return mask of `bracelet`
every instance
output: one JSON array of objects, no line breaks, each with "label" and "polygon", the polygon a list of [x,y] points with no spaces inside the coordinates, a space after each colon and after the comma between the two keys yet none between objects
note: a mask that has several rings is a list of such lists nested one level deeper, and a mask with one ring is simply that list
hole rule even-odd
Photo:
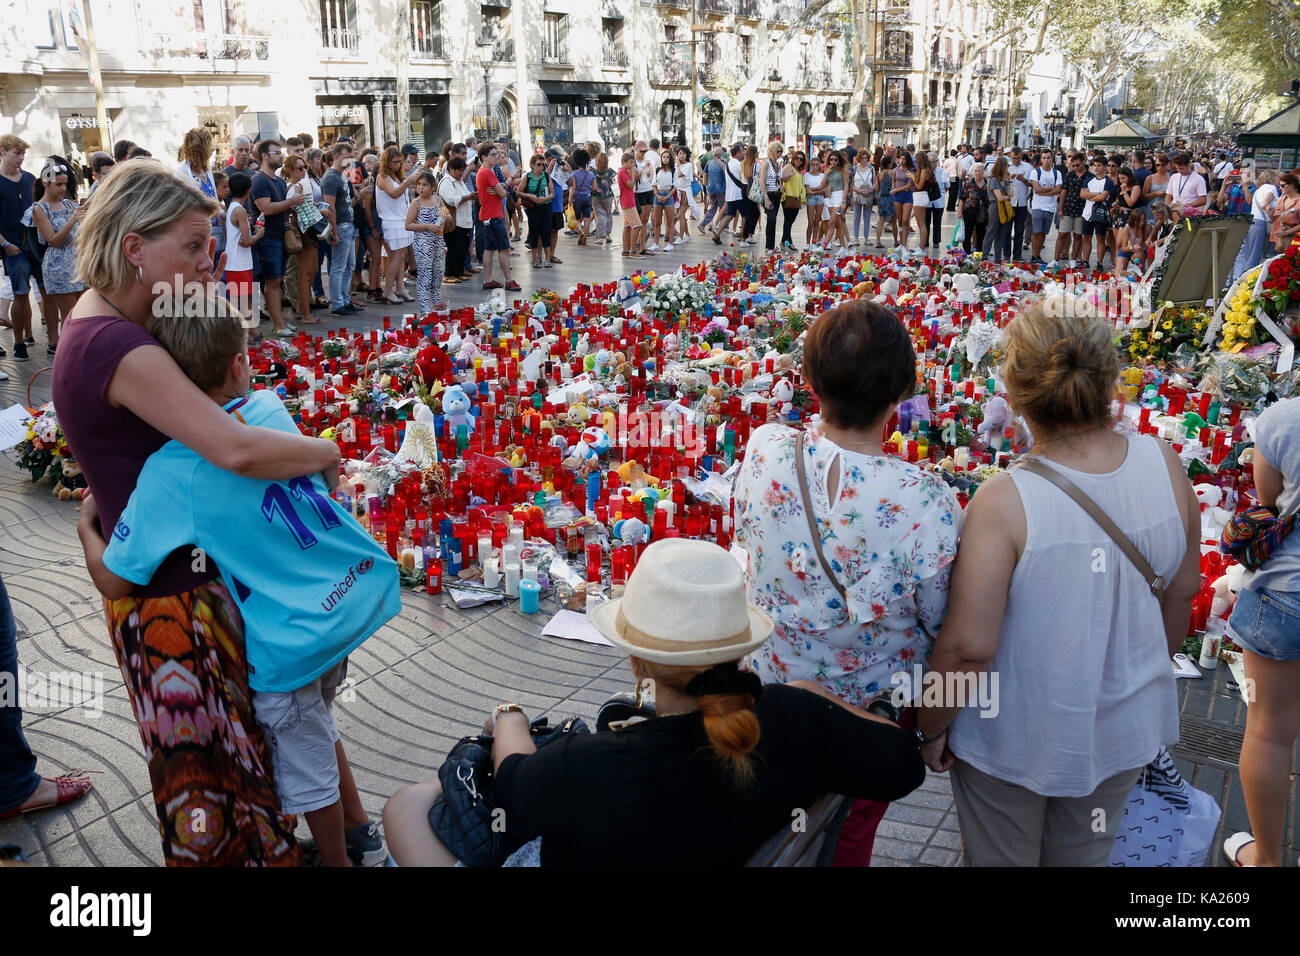
[{"label": "bracelet", "polygon": [[920,728],[917,726],[913,728],[913,732],[917,740],[923,745],[928,745],[942,738],[948,732],[946,728],[934,736],[929,738],[925,737]]}]

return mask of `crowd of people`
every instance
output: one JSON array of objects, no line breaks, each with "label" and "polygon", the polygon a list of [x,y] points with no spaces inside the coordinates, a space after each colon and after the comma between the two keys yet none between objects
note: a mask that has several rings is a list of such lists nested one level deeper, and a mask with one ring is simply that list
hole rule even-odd
[{"label": "crowd of people", "polygon": [[[211,137],[201,128],[187,134],[176,169],[145,156],[91,157],[91,203],[78,202],[79,174],[58,156],[45,161],[38,181],[20,170],[27,144],[0,136],[0,217],[16,350],[29,341],[28,282],[42,282],[60,422],[91,487],[77,527],[141,732],[168,865],[296,863],[292,814],[304,813],[325,863],[455,864],[428,821],[441,787],[436,778],[395,793],[383,813],[388,846],[364,811],[329,708],[351,651],[398,610],[379,573],[347,594],[353,610],[293,644],[295,602],[262,555],[303,552],[290,522],[231,522],[232,500],[262,501],[285,480],[330,517],[327,482],[339,472],[339,445],[300,434],[271,391],[251,398],[243,315],[211,295],[198,316],[158,308],[157,283],[212,281],[223,252],[226,286],[247,295],[260,282],[275,330],[292,333],[280,310],[283,292],[306,325],[325,301],[336,316],[361,310],[352,297],[437,308],[443,288],[482,272],[484,289],[514,289],[510,246],[522,241],[536,270],[557,264],[558,237],[572,231],[576,246],[612,244],[617,199],[623,254],[637,259],[701,237],[753,245],[764,214],[766,249],[791,249],[801,209],[804,246],[835,251],[870,244],[872,210],[897,244],[940,247],[944,211],[960,211],[964,249],[1042,263],[1046,234],[1058,230],[1055,260],[1079,262],[1140,262],[1148,243],[1184,216],[1264,206],[1280,241],[1295,233],[1296,176],[1285,173],[1281,196],[1265,172],[1247,183],[1228,160],[1201,172],[1188,156],[957,148],[943,162],[926,148],[785,150],[738,145],[702,156],[652,139],[616,156],[594,144],[520,158],[503,142],[452,142],[420,161],[415,147],[236,139],[228,166],[213,170]],[[820,401],[821,420],[804,430],[771,423],[753,433],[734,488],[736,533],[745,568],[713,544],[668,540],[649,546],[622,595],[593,614],[594,625],[627,655],[635,678],[654,682],[657,717],[617,733],[585,735],[536,751],[522,706],[504,703],[489,716],[498,803],[507,811],[516,864],[738,863],[826,791],[854,798],[835,855],[841,865],[866,864],[885,808],[934,772],[950,772],[969,865],[1103,865],[1140,768],[1177,735],[1177,699],[1169,658],[1183,641],[1199,586],[1199,508],[1184,466],[1154,437],[1119,435],[1110,416],[1119,368],[1108,321],[1027,308],[1008,325],[1003,371],[1008,400],[1032,431],[1039,473],[1023,468],[990,478],[964,513],[949,485],[881,447],[884,427],[915,387],[916,356],[906,328],[886,307],[855,300],[819,315],[804,342],[802,374]],[[1259,844],[1240,861],[1277,862],[1285,807],[1264,757],[1295,737],[1300,718],[1282,699],[1299,650],[1277,615],[1254,622],[1245,642],[1268,694],[1245,785]],[[0,819],[81,798],[90,778],[40,778],[12,708],[0,715]],[[892,676],[928,659],[936,674],[1001,675],[998,715],[945,706],[887,709]],[[1266,497],[1294,508],[1300,480],[1294,398],[1260,418],[1255,474]],[[1042,469],[1069,477],[1134,536],[1165,586],[1156,594],[1106,531],[1069,507]],[[335,539],[298,570],[329,590],[350,561],[393,562],[363,533]],[[13,617],[0,583],[0,668],[16,663]],[[188,812],[221,793],[221,833],[187,827]],[[1289,544],[1269,586],[1294,598],[1300,557]],[[242,591],[189,559],[196,543],[237,574]],[[45,242],[38,281],[19,238],[24,224]],[[1091,573],[1098,552],[1119,569],[1117,578]],[[179,667],[194,677],[181,693],[165,676]],[[786,576],[780,554],[799,553],[800,573]],[[574,793],[602,813],[574,813]],[[174,456],[150,457],[172,438]]]}]

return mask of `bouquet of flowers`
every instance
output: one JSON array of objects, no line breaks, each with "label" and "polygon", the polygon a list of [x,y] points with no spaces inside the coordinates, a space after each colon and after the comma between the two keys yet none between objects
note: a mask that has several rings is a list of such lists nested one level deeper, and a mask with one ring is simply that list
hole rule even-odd
[{"label": "bouquet of flowers", "polygon": [[333,359],[338,359],[347,357],[351,351],[351,347],[345,338],[336,337],[332,337],[325,340],[321,347],[324,355]]},{"label": "bouquet of flowers", "polygon": [[38,411],[35,417],[29,420],[25,439],[16,447],[19,455],[17,465],[30,473],[34,483],[46,475],[58,481],[62,476],[62,460],[70,457],[70,451],[58,421],[53,404],[46,402]]},{"label": "bouquet of flowers", "polygon": [[681,273],[670,273],[656,277],[651,287],[642,291],[642,302],[648,311],[668,316],[690,311],[701,312],[714,299],[714,289],[711,283],[703,282]]},{"label": "bouquet of flowers", "polygon": [[1176,307],[1166,302],[1148,328],[1134,328],[1119,339],[1118,347],[1129,359],[1140,362],[1163,362],[1176,357],[1184,345],[1198,340],[1209,320],[1202,310],[1190,306]]}]

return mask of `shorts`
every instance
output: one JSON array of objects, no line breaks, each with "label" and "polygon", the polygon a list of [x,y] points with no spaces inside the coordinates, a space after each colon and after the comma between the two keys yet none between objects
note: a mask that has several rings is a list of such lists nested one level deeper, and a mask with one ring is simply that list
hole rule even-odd
[{"label": "shorts", "polygon": [[635,191],[634,194],[636,201],[637,208],[639,209],[653,205],[653,190]]},{"label": "shorts", "polygon": [[900,192],[892,194],[892,199],[895,206],[902,205],[909,205],[913,204],[913,193],[909,191],[907,192]]},{"label": "shorts", "polygon": [[257,261],[260,266],[260,278],[264,281],[274,280],[282,278],[285,270],[285,250],[282,237],[274,238],[266,234],[255,244],[254,248]]},{"label": "shorts", "polygon": [[254,286],[253,273],[251,268],[247,270],[233,271],[227,270],[224,274],[224,280],[227,290],[228,298],[242,310],[251,311]]},{"label": "shorts", "polygon": [[1106,235],[1111,229],[1109,221],[1103,222],[1095,222],[1088,220],[1083,222],[1083,229],[1082,233],[1085,237],[1096,235]]},{"label": "shorts", "polygon": [[844,194],[842,190],[831,191],[826,203],[827,208],[832,211],[837,211],[843,207]]},{"label": "shorts", "polygon": [[566,217],[564,211],[558,211],[552,210],[551,230],[553,235],[560,233],[566,229]]},{"label": "shorts", "polygon": [[665,199],[655,198],[653,204],[655,208],[674,208],[676,204],[674,196],[670,196]]},{"label": "shorts", "polygon": [[510,249],[510,244],[504,217],[498,217],[488,220],[480,220],[479,226],[484,238],[484,252],[497,251],[506,251]]},{"label": "shorts", "polygon": [[20,249],[18,253],[4,256],[4,269],[12,287],[13,297],[24,296],[30,293],[31,278],[32,272],[30,263],[25,252]]},{"label": "shorts", "polygon": [[731,200],[727,201],[727,215],[732,216],[744,216],[745,199]]},{"label": "shorts", "polygon": [[1052,226],[1055,215],[1054,210],[1030,209],[1032,234],[1045,234],[1049,232]]},{"label": "shorts", "polygon": [[348,663],[346,658],[319,678],[292,692],[254,692],[252,696],[255,718],[262,728],[270,751],[275,787],[284,813],[305,813],[325,808],[339,800],[339,771],[335,745],[341,738],[333,720],[332,703],[346,676]]},{"label": "shorts", "polygon": [[622,207],[622,217],[624,225],[634,228],[641,228],[642,222],[638,207],[634,206]]},{"label": "shorts", "polygon": [[575,214],[578,220],[588,219],[592,214],[592,203],[590,198],[576,200],[573,204]]},{"label": "shorts", "polygon": [[928,193],[921,191],[917,191],[912,194],[912,201],[914,208],[930,208],[931,202]]},{"label": "shorts", "polygon": [[1244,588],[1240,591],[1238,600],[1229,618],[1230,635],[1236,643],[1262,657],[1282,661],[1300,658],[1300,593],[1261,589]]},{"label": "shorts", "polygon": [[385,222],[383,226],[383,239],[388,245],[390,250],[395,252],[410,247],[412,243],[414,234],[407,230],[404,222]]},{"label": "shorts", "polygon": [[1083,231],[1084,221],[1081,215],[1070,216],[1060,215],[1057,227],[1060,234],[1065,235],[1082,235]]}]

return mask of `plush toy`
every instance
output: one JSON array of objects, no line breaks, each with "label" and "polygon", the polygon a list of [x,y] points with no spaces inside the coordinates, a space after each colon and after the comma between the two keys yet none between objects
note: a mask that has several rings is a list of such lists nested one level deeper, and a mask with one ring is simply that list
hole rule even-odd
[{"label": "plush toy", "polygon": [[442,407],[445,418],[449,424],[453,433],[459,425],[466,425],[469,433],[473,433],[475,429],[475,418],[469,414],[471,403],[468,396],[460,385],[454,385],[446,390],[442,396]]},{"label": "plush toy", "polygon": [[638,545],[644,543],[649,538],[649,530],[643,521],[634,517],[620,520],[614,524],[613,532],[616,538],[624,545]]},{"label": "plush toy", "polygon": [[454,370],[452,363],[442,348],[436,344],[430,344],[419,350],[412,365],[413,378],[417,378],[427,386],[437,382],[449,380]]},{"label": "plush toy", "polygon": [[60,479],[53,488],[53,493],[63,502],[71,499],[82,500],[88,484],[77,462],[69,458],[63,458],[61,464],[62,474]]},{"label": "plush toy", "polygon": [[870,281],[863,281],[858,283],[853,287],[852,294],[855,299],[869,298],[875,294],[875,284]]},{"label": "plush toy", "polygon": [[1216,579],[1212,585],[1214,595],[1210,612],[1211,617],[1218,618],[1224,618],[1230,613],[1237,600],[1245,570],[1242,565],[1235,564],[1228,567],[1223,575]]},{"label": "plush toy", "polygon": [[1001,437],[1004,433],[1005,428],[1015,423],[1015,416],[1009,403],[1002,394],[997,394],[986,403],[984,410],[984,417],[977,430],[978,436],[988,444],[991,437]]},{"label": "plush toy", "polygon": [[782,378],[775,382],[771,391],[771,396],[773,401],[781,403],[779,411],[782,418],[788,418],[793,407],[792,402],[794,395],[794,388],[792,382],[788,379]]}]

